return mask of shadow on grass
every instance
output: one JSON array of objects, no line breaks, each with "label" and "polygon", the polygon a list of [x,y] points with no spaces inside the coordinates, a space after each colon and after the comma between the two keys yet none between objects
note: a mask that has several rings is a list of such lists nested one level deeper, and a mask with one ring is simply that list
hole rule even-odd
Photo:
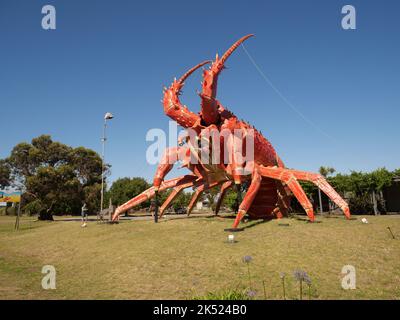
[{"label": "shadow on grass", "polygon": [[315,219],[312,223],[308,218],[304,217],[300,217],[295,215],[293,216],[291,216],[290,219],[293,219],[298,221],[302,221],[308,223],[314,224],[315,223],[322,223],[322,221],[316,220]]},{"label": "shadow on grass", "polygon": [[[58,217],[53,221],[56,222],[81,222],[82,220],[82,218],[80,217],[64,218],[58,218]],[[88,217],[87,222],[96,222],[97,220],[97,218],[95,217],[91,218],[89,218]]]},{"label": "shadow on grass", "polygon": [[31,230],[43,227],[47,225],[47,223],[42,221],[36,220],[21,220],[19,224],[19,226],[18,230],[15,230],[15,221],[11,221],[8,223],[0,224],[0,233],[16,232],[16,233],[28,230]]},{"label": "shadow on grass", "polygon": [[[169,217],[168,215],[166,216],[161,217],[161,219],[157,222],[166,222],[176,220],[194,219],[209,218],[213,218],[218,217],[213,214],[212,215],[208,214],[203,216],[195,215],[186,216],[188,215],[175,216]],[[153,218],[152,219],[153,221]]]},{"label": "shadow on grass", "polygon": [[251,221],[242,228],[243,229],[250,229],[259,225],[262,224],[272,221],[272,219],[263,219],[259,220],[249,220]]},{"label": "shadow on grass", "polygon": [[[165,222],[182,219],[208,219],[229,220],[233,220],[237,217],[236,216],[231,214],[227,215],[222,215],[209,214],[202,216],[196,215],[192,216],[172,217],[166,217],[165,219],[161,218],[158,222],[160,223]],[[274,219],[259,219],[257,220],[249,220],[247,221],[245,226],[244,224],[243,227],[235,229],[235,231],[243,231],[243,230],[247,229],[252,228],[260,224],[270,221]],[[234,231],[233,229],[226,229],[226,231]]]},{"label": "shadow on grass", "polygon": [[244,225],[242,223],[242,227],[239,227],[235,229],[231,228],[224,229],[224,231],[229,232],[236,232],[245,231],[246,229],[250,229],[264,223],[269,222],[273,219],[260,219],[258,220],[251,220]]}]

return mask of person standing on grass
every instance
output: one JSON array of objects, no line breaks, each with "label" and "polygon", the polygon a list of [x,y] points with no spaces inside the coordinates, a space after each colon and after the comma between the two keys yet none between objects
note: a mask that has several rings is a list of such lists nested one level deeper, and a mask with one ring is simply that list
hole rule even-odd
[{"label": "person standing on grass", "polygon": [[82,227],[86,227],[87,220],[88,216],[87,212],[88,210],[86,204],[87,203],[84,203],[81,209],[82,225]]}]

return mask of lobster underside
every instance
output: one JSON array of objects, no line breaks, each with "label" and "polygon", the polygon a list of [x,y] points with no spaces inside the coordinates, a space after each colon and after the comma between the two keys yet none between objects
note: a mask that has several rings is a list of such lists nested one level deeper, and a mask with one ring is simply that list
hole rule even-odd
[{"label": "lobster underside", "polygon": [[287,210],[283,207],[277,206],[278,200],[280,196],[279,193],[278,186],[280,183],[269,178],[263,178],[261,182],[260,188],[247,213],[250,218],[257,219],[261,219],[274,218],[279,216],[280,213],[283,217],[287,215]]},{"label": "lobster underside", "polygon": [[[174,200],[184,189],[191,188],[195,190],[187,209],[188,216],[203,193],[215,187],[220,188],[220,195],[216,203],[215,213],[218,214],[226,192],[231,188],[236,189],[240,203],[233,228],[237,228],[243,217],[247,214],[250,218],[259,219],[280,218],[287,215],[290,205],[291,198],[295,197],[308,215],[310,221],[314,221],[314,211],[311,203],[298,181],[308,181],[313,183],[329,197],[344,213],[346,217],[350,218],[349,206],[321,175],[292,169],[286,168],[269,141],[259,132],[247,123],[239,120],[234,114],[226,109],[216,98],[218,77],[222,70],[227,59],[241,43],[253,35],[247,35],[239,40],[229,48],[221,58],[217,56],[208,69],[204,69],[203,74],[202,91],[199,95],[201,99],[201,111],[197,114],[192,112],[180,102],[179,97],[185,80],[197,69],[212,61],[205,61],[197,65],[184,74],[179,80],[175,79],[169,88],[165,88],[163,102],[164,112],[181,126],[194,133],[195,139],[187,137],[177,147],[167,148],[155,174],[152,187],[117,208],[113,216],[114,222],[124,212],[151,198],[156,198],[155,218],[161,217]],[[222,146],[221,155],[226,151],[231,153],[229,160],[211,164],[205,162],[201,156],[208,147],[209,141]],[[182,161],[182,167],[186,167],[192,173],[174,179],[164,180],[177,161]],[[169,189],[173,189],[165,201],[158,209],[158,193]],[[244,154],[250,153],[243,148],[250,139],[254,147],[252,157],[242,161]],[[209,130],[213,130],[219,133],[228,132],[229,136],[221,135],[216,138],[209,136]],[[243,139],[239,140],[233,135],[239,129],[243,134]],[[244,174],[243,168],[252,168]],[[247,189],[242,199],[242,189]]]}]

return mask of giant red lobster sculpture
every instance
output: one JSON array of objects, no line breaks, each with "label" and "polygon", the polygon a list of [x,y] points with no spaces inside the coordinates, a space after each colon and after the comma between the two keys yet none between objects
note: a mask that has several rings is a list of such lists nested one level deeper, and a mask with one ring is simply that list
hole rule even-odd
[{"label": "giant red lobster sculpture", "polygon": [[[199,95],[201,99],[201,112],[197,114],[190,111],[180,102],[179,97],[185,80],[197,69],[212,61],[205,61],[191,69],[178,80],[175,79],[169,89],[165,88],[163,102],[164,112],[181,126],[194,132],[199,143],[196,146],[186,138],[187,144],[166,149],[164,156],[156,171],[152,187],[117,208],[113,216],[113,221],[117,220],[120,214],[155,196],[156,208],[155,217],[157,222],[158,211],[157,198],[159,192],[172,188],[172,191],[160,208],[159,212],[160,218],[167,208],[183,189],[193,187],[195,191],[187,210],[188,216],[202,193],[216,186],[220,186],[220,195],[216,204],[216,213],[218,213],[222,201],[228,189],[235,185],[238,193],[238,197],[240,204],[233,226],[235,230],[246,213],[251,218],[279,218],[286,215],[290,205],[290,200],[293,195],[304,209],[310,220],[314,220],[313,207],[298,181],[310,181],[316,185],[337,205],[342,209],[347,218],[351,218],[348,205],[321,175],[286,168],[274,149],[265,137],[246,122],[241,121],[224,107],[216,98],[218,77],[222,70],[227,59],[240,44],[253,35],[247,35],[239,40],[220,58],[216,56],[209,69],[203,71],[202,91]],[[234,150],[229,162],[222,161],[211,164],[203,162],[198,156],[202,141],[206,139],[203,133],[210,129],[231,132],[237,129],[244,131],[247,138],[251,137],[253,143],[254,157],[246,162],[238,161],[238,156]],[[192,174],[164,181],[166,175],[177,161],[183,161],[183,167],[189,168]],[[235,147],[243,146],[243,142],[229,137],[226,139],[222,138],[216,143],[221,143],[222,149],[237,150],[246,150]],[[241,200],[242,185],[248,186],[247,191]],[[243,167],[251,168],[249,174],[243,174]],[[190,161],[194,158],[199,161]]]}]

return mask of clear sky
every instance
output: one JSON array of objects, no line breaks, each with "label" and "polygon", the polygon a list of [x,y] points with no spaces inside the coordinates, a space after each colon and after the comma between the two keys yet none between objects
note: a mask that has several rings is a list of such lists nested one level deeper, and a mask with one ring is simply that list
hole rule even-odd
[{"label": "clear sky", "polygon": [[[29,140],[41,134],[50,134],[54,139],[73,146],[85,146],[101,152],[102,118],[105,112],[111,111],[116,116],[110,123],[106,159],[112,166],[112,180],[125,176],[142,176],[150,180],[156,167],[146,164],[145,152],[150,143],[145,140],[146,132],[152,128],[167,129],[169,118],[165,116],[160,102],[163,85],[169,85],[174,76],[178,77],[198,62],[214,57],[216,52],[222,53],[237,39],[249,33],[257,35],[246,42],[246,48],[262,70],[285,97],[308,119],[321,129],[316,128],[293,111],[265,81],[241,47],[232,55],[219,79],[218,99],[228,108],[257,127],[272,143],[288,167],[316,171],[322,165],[329,165],[341,172],[352,170],[372,170],[383,166],[392,169],[400,167],[399,129],[400,121],[400,1],[281,1],[174,1],[32,1],[0,0],[0,7],[0,158],[6,157],[16,143]],[[182,99],[193,111],[199,111],[199,99],[195,92],[200,88],[201,75],[199,71],[187,81]],[[341,7],[351,3],[357,10],[357,30],[341,29]],[[56,30],[43,30],[41,26],[41,9],[46,3],[56,7]]]}]

